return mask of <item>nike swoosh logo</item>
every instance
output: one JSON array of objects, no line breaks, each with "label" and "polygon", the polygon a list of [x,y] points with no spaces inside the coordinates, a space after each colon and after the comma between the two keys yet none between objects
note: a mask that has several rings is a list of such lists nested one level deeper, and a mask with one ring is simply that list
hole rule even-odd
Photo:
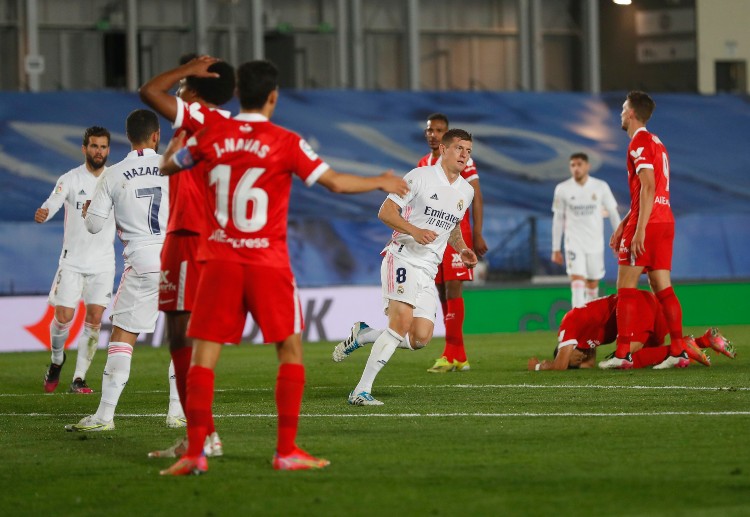
[{"label": "nike swoosh logo", "polygon": [[466,272],[458,272],[457,271],[456,276],[462,276],[466,274]]}]

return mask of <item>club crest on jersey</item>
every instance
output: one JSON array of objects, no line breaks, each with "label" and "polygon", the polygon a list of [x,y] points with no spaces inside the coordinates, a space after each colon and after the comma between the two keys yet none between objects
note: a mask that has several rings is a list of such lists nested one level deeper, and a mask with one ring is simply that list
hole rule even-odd
[{"label": "club crest on jersey", "polygon": [[464,202],[463,200],[459,200],[459,202],[457,204],[457,208],[459,211],[463,210]]},{"label": "club crest on jersey", "polygon": [[243,124],[243,125],[239,127],[239,131],[245,133],[249,133],[253,131],[253,127],[248,124]]},{"label": "club crest on jersey", "polygon": [[639,147],[639,148],[630,152],[630,154],[634,159],[638,159],[641,155],[644,149],[644,147]]},{"label": "club crest on jersey", "polygon": [[595,201],[598,199],[595,193],[593,193],[592,196],[592,200]]},{"label": "club crest on jersey", "polygon": [[403,285],[399,285],[397,288],[397,294],[401,295],[402,294],[404,293],[404,289]]}]

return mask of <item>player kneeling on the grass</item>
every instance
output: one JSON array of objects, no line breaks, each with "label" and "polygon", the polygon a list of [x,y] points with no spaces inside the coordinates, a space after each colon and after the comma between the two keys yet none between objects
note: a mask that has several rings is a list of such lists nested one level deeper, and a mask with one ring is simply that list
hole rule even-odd
[{"label": "player kneeling on the grass", "polygon": [[110,213],[114,213],[119,235],[125,246],[124,252],[125,266],[112,309],[113,328],[108,347],[108,355],[103,374],[101,400],[96,414],[83,418],[79,423],[65,426],[68,431],[104,431],[114,429],[113,417],[120,396],[129,378],[133,349],[138,335],[142,332],[154,332],[158,312],[158,300],[160,256],[169,211],[168,198],[168,179],[159,173],[160,156],[156,152],[160,138],[158,116],[150,110],[135,110],[127,118],[126,131],[132,150],[123,161],[107,169],[99,179],[92,201],[84,206],[85,225],[91,233],[98,233],[103,228]]},{"label": "player kneeling on the grass", "polygon": [[[561,323],[558,335],[558,343],[553,361],[545,360],[540,363],[536,357],[529,359],[528,370],[561,370],[581,368],[591,368],[596,365],[596,347],[615,342],[617,335],[617,324],[616,315],[617,295],[612,295],[592,301],[581,307],[573,309],[566,314]],[[669,347],[664,345],[665,337],[668,333],[668,327],[661,307],[653,293],[638,289],[638,309],[641,316],[632,342],[636,343],[632,356],[634,369],[652,366],[657,369],[669,353]],[[731,343],[722,336],[716,328],[711,328],[701,337],[684,336],[690,360],[683,360],[678,366],[686,368],[691,360],[710,367],[710,359],[701,349],[712,348],[718,352],[733,358],[735,354]]]},{"label": "player kneeling on the grass", "polygon": [[343,358],[366,339],[365,332],[374,340],[369,358],[359,382],[349,395],[348,402],[353,405],[383,405],[371,395],[373,381],[397,348],[419,349],[427,345],[432,337],[438,305],[438,300],[434,282],[438,267],[448,244],[460,251],[461,261],[471,269],[477,264],[477,257],[464,241],[459,223],[473,200],[474,190],[460,175],[470,157],[472,146],[472,136],[462,129],[452,129],[445,133],[440,146],[442,158],[439,164],[413,169],[405,177],[410,187],[409,193],[401,196],[391,193],[382,205],[378,216],[385,224],[394,230],[390,241],[384,249],[381,270],[381,279],[384,308],[388,318],[388,327],[382,331],[376,331],[361,323],[355,324],[348,342],[340,343],[334,351],[334,359]]},{"label": "player kneeling on the grass", "polygon": [[295,445],[305,379],[301,335],[303,325],[300,302],[287,248],[287,223],[289,199],[293,175],[298,175],[309,187],[317,182],[334,192],[353,193],[378,189],[403,194],[408,190],[405,182],[389,173],[367,178],[336,172],[323,162],[300,136],[270,122],[278,100],[278,69],[269,61],[253,61],[240,66],[237,71],[237,90],[242,112],[233,119],[218,120],[189,139],[182,149],[183,133],[173,139],[162,160],[162,172],[172,174],[202,163],[206,225],[199,244],[198,260],[204,262],[187,333],[195,341],[187,382],[186,412],[188,424],[188,450],[172,467],[161,471],[161,475],[201,474],[209,468],[202,449],[212,417],[211,408],[214,390],[214,372],[223,343],[240,343],[248,311],[262,331],[264,342],[275,343],[280,363],[275,391],[278,415],[277,444],[272,467],[281,470],[321,469],[329,465],[328,460],[313,457]]}]

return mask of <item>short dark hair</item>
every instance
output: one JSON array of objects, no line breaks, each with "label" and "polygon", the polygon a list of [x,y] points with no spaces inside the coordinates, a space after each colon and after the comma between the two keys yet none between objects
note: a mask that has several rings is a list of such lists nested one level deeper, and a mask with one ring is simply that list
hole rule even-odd
[{"label": "short dark hair", "polygon": [[98,126],[91,126],[85,130],[83,137],[83,146],[86,147],[89,143],[90,137],[106,137],[109,145],[111,138],[110,132],[106,128]]},{"label": "short dark hair", "polygon": [[155,112],[147,109],[138,109],[130,113],[126,120],[126,134],[130,142],[134,144],[139,144],[146,143],[149,137],[155,132],[160,130],[159,120]]},{"label": "short dark hair", "polygon": [[583,152],[576,152],[572,154],[571,153],[569,160],[580,159],[586,162],[589,162],[589,158],[587,154]]},{"label": "short dark hair", "polygon": [[265,60],[255,60],[241,64],[237,70],[237,83],[238,95],[240,104],[243,109],[260,109],[265,105],[268,98],[271,93],[278,88],[279,70],[272,62]]},{"label": "short dark hair", "polygon": [[456,128],[447,131],[443,136],[441,142],[443,145],[448,146],[452,143],[455,138],[457,138],[461,140],[472,141],[472,135],[468,132],[462,129]]},{"label": "short dark hair", "polygon": [[226,103],[233,97],[235,88],[235,74],[234,67],[230,64],[224,61],[217,61],[208,67],[207,71],[219,74],[219,78],[190,76],[185,78],[185,86],[193,90],[204,101],[213,105],[221,105]]},{"label": "short dark hair", "polygon": [[439,120],[445,122],[446,126],[449,126],[449,121],[446,115],[442,113],[432,113],[427,117],[427,121],[432,121]]},{"label": "short dark hair", "polygon": [[636,118],[641,122],[645,124],[651,117],[655,108],[655,102],[648,94],[642,91],[630,91],[627,95],[627,100],[634,111]]}]

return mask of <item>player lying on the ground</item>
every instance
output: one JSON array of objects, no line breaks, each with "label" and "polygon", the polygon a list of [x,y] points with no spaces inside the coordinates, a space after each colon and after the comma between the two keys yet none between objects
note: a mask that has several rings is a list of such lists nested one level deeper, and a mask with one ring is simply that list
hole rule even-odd
[{"label": "player lying on the ground", "polygon": [[[579,308],[574,308],[565,315],[560,326],[554,361],[544,360],[540,362],[534,357],[528,361],[528,370],[562,370],[580,368],[591,368],[596,364],[596,347],[614,342],[617,337],[617,326],[616,317],[617,295],[611,295],[594,300]],[[653,294],[639,289],[638,294],[640,319],[637,330],[631,342],[639,344],[633,354],[633,368],[641,368],[660,364],[669,352],[669,347],[663,345],[668,329],[661,307]],[[697,338],[686,336],[685,341],[690,359],[708,366],[711,360],[701,349],[710,348],[731,358],[735,358],[736,352],[730,341],[723,337],[716,328],[709,328],[704,335]],[[679,366],[688,367],[689,361],[683,361]]]}]

